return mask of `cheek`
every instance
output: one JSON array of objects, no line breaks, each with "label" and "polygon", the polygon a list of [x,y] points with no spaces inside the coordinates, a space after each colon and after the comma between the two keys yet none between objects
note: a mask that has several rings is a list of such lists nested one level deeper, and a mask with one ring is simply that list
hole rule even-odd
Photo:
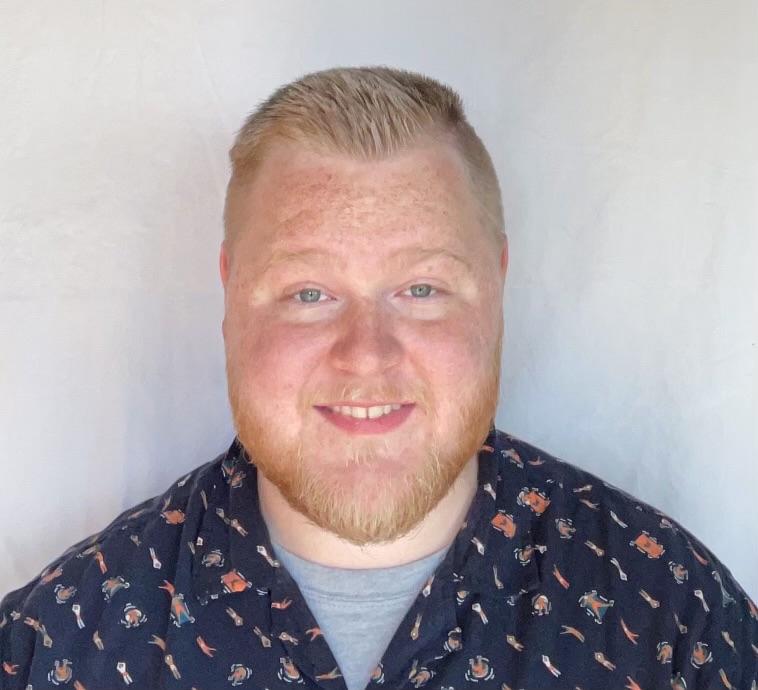
[{"label": "cheek", "polygon": [[[303,330],[274,324],[269,318],[269,325],[262,327],[252,325],[242,331],[236,346],[236,370],[254,403],[265,403],[273,412],[277,408],[289,407],[297,399],[311,374],[315,370],[321,347],[318,339],[311,333],[307,334]],[[251,319],[251,324],[264,324],[268,321],[264,315]]]},{"label": "cheek", "polygon": [[473,386],[478,385],[482,378],[491,374],[492,349],[495,344],[489,345],[486,338],[471,324],[447,324],[443,326],[429,327],[420,330],[416,329],[405,340],[409,360],[413,369],[425,380],[431,391],[440,403],[463,394]]}]

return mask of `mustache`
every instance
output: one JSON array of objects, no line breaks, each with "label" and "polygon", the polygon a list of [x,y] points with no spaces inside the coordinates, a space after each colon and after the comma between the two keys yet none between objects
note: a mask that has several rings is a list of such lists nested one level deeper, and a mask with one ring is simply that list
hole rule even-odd
[{"label": "mustache", "polygon": [[327,403],[341,402],[364,401],[410,402],[415,404],[423,410],[430,410],[434,404],[434,397],[428,386],[421,384],[401,386],[389,383],[382,383],[377,385],[366,385],[346,384],[327,387],[310,392],[303,398],[302,405],[303,409],[308,409],[314,406],[322,406]]}]

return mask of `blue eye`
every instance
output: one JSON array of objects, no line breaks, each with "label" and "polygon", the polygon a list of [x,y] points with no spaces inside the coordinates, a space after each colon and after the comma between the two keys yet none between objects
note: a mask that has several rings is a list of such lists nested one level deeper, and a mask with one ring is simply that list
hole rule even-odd
[{"label": "blue eye", "polygon": [[412,297],[418,298],[422,298],[429,297],[435,290],[432,286],[425,284],[417,284],[419,285],[414,285],[409,288]]},{"label": "blue eye", "polygon": [[322,294],[320,290],[310,288],[301,290],[296,294],[296,298],[300,301],[304,303],[315,303],[321,300]]}]

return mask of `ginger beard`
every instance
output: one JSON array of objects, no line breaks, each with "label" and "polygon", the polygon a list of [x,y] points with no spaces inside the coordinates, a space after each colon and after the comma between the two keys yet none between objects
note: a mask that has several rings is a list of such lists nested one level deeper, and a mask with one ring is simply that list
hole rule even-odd
[{"label": "ginger beard", "polygon": [[[457,392],[455,401],[458,411],[452,424],[440,429],[437,400],[427,386],[410,392],[389,386],[369,391],[346,388],[310,397],[299,405],[300,419],[319,414],[311,406],[321,400],[339,399],[414,400],[417,404],[412,416],[388,440],[381,435],[352,436],[335,429],[345,443],[328,457],[319,457],[318,439],[303,424],[296,436],[286,436],[276,429],[276,420],[264,415],[265,408],[251,391],[242,390],[241,378],[227,352],[227,372],[230,403],[239,439],[255,466],[280,492],[291,507],[319,527],[359,546],[393,541],[416,527],[447,493],[466,465],[478,452],[489,431],[498,403],[502,328],[492,355],[489,371],[464,392]],[[419,423],[426,433],[422,442],[411,445],[401,439],[412,439]],[[417,426],[406,430],[408,424]]]}]

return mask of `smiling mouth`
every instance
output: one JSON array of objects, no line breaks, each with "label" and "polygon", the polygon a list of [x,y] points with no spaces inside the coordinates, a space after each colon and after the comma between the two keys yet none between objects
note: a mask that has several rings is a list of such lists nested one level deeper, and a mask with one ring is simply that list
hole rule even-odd
[{"label": "smiling mouth", "polygon": [[326,408],[335,413],[339,414],[357,419],[376,419],[384,416],[401,409],[402,404],[397,403],[392,404],[365,406],[327,406]]},{"label": "smiling mouth", "polygon": [[370,405],[334,405],[316,406],[317,410],[330,422],[343,431],[353,434],[379,434],[391,431],[402,425],[408,418],[415,407],[415,403],[385,403]]}]

